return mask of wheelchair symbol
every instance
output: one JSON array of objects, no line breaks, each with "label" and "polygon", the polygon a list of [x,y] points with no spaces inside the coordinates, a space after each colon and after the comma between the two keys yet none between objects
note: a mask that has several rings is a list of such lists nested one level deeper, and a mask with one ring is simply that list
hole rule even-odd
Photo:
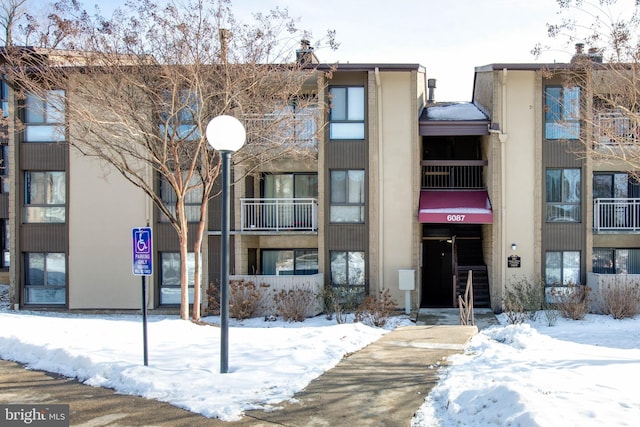
[{"label": "wheelchair symbol", "polygon": [[146,231],[139,231],[137,232],[136,233],[136,246],[137,252],[145,252],[145,253],[149,251],[148,243],[149,239],[149,233]]}]

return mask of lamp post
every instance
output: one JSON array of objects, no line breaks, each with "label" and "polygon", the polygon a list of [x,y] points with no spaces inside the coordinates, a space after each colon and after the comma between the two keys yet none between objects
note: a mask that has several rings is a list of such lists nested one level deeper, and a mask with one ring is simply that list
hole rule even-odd
[{"label": "lamp post", "polygon": [[221,245],[221,295],[220,304],[221,324],[220,373],[228,373],[228,330],[229,282],[229,260],[230,198],[229,194],[230,180],[230,162],[231,154],[239,149],[245,144],[246,132],[241,122],[232,116],[222,115],[214,118],[208,123],[206,130],[206,137],[209,144],[221,154],[222,168],[222,186]]}]

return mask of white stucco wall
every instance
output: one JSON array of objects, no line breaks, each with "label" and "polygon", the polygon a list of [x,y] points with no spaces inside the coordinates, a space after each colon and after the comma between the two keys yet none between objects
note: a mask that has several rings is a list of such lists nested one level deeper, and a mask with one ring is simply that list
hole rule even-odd
[{"label": "white stucco wall", "polygon": [[[536,270],[535,258],[537,251],[535,245],[537,232],[535,217],[539,204],[539,190],[536,196],[536,177],[539,172],[536,168],[536,130],[535,83],[536,75],[534,71],[519,71],[509,70],[507,77],[507,99],[506,103],[507,113],[506,130],[509,139],[503,144],[506,151],[505,161],[505,206],[504,241],[506,257],[499,260],[506,265],[508,255],[518,255],[521,259],[521,268],[505,268],[506,284],[515,277],[534,278]],[[511,247],[514,242],[518,246],[514,252]]]},{"label": "white stucco wall", "polygon": [[[70,154],[68,207],[68,219],[71,226],[69,232],[69,264],[68,268],[69,302],[69,309],[139,309],[141,305],[141,277],[132,275],[132,228],[146,225],[148,206],[148,200],[142,191],[124,179],[118,172],[114,171],[94,160],[81,156],[77,151],[72,149]],[[153,277],[147,279],[148,300],[153,302]]]},{"label": "white stucco wall", "polygon": [[415,75],[408,73],[380,72],[382,104],[380,128],[382,140],[380,155],[380,216],[375,219],[381,222],[382,279],[381,289],[388,288],[394,300],[401,307],[405,306],[404,291],[399,291],[398,278],[398,269],[417,269],[415,252],[418,186],[415,181],[415,172],[419,165],[419,160],[416,156],[417,146],[417,113],[414,101],[416,97],[414,83]]}]

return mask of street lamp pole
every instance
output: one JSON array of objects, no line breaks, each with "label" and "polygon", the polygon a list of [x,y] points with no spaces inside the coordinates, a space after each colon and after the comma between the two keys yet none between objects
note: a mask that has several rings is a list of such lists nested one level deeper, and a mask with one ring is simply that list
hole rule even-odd
[{"label": "street lamp pole", "polygon": [[229,288],[229,241],[230,219],[230,164],[231,154],[243,146],[246,138],[246,132],[241,122],[231,116],[223,115],[216,117],[209,122],[206,129],[206,137],[210,145],[220,152],[222,165],[221,171],[222,177],[222,201],[221,224],[221,250],[220,285],[221,289],[220,306],[221,319],[220,324],[221,333],[220,350],[220,373],[228,373],[228,352]]}]

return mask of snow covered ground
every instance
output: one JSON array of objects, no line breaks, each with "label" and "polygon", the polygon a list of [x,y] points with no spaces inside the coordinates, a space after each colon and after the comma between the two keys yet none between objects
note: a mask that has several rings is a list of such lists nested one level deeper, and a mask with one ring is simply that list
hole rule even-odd
[{"label": "snow covered ground", "polygon": [[[229,351],[229,374],[219,374],[219,328],[211,326],[200,326],[169,316],[150,316],[148,321],[149,367],[143,365],[141,316],[59,314],[9,310],[0,306],[0,358],[25,363],[32,368],[57,372],[92,385],[111,387],[121,392],[158,399],[207,416],[230,420],[239,418],[245,409],[277,407],[279,402],[289,399],[313,379],[337,364],[345,354],[360,349],[397,326],[411,324],[405,316],[393,318],[386,330],[353,323],[339,325],[320,316],[301,323],[271,322],[255,319],[242,322],[231,321]],[[618,321],[606,316],[588,315],[582,322],[559,319],[555,326],[548,327],[543,316],[531,324],[493,327],[485,330],[471,340],[464,353],[451,357],[451,365],[441,371],[442,379],[414,417],[413,426],[595,426],[637,425],[640,414],[640,402],[637,391],[637,374],[640,370],[640,318]]]}]

